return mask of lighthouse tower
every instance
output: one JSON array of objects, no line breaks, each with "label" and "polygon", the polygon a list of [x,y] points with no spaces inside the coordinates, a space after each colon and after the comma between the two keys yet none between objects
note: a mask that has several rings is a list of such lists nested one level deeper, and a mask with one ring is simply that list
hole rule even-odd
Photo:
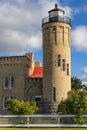
[{"label": "lighthouse tower", "polygon": [[50,102],[50,104],[54,104],[53,103],[57,105],[60,101],[65,99],[67,98],[67,94],[71,89],[71,74],[70,49],[71,48],[70,41],[70,34],[71,22],[70,18],[66,17],[65,14],[64,10],[58,8],[57,4],[55,4],[55,8],[49,11],[49,16],[45,18],[42,20],[43,38],[43,64],[44,68],[43,73],[43,100],[47,102]]}]

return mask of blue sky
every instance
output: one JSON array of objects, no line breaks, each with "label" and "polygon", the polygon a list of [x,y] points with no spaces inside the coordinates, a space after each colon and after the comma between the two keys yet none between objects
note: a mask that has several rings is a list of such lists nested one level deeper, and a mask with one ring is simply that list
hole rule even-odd
[{"label": "blue sky", "polygon": [[22,55],[26,53],[33,52],[35,56],[35,61],[39,61],[38,60],[42,63],[42,26],[41,28],[42,22],[42,18],[46,17],[48,16],[48,12],[49,10],[54,8],[55,3],[57,3],[59,7],[65,10],[66,14],[66,16],[70,17],[72,20],[71,39],[71,43],[72,45],[71,50],[72,76],[75,76],[79,78],[83,81],[83,83],[87,84],[87,0],[0,0],[0,56],[18,55]]}]

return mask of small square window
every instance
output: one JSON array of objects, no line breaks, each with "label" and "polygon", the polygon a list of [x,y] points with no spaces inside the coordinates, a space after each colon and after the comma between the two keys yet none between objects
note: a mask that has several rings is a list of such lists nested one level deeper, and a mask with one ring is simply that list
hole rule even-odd
[{"label": "small square window", "polygon": [[56,32],[56,29],[57,28],[53,27],[53,32]]}]

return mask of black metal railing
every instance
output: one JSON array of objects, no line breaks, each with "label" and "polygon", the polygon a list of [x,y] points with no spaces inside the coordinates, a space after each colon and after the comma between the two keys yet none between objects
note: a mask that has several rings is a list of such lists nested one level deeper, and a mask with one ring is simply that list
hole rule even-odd
[{"label": "black metal railing", "polygon": [[67,17],[63,16],[64,17],[58,16],[56,17],[47,17],[42,20],[42,25],[47,23],[54,22],[61,22],[69,24],[71,27],[71,19]]}]

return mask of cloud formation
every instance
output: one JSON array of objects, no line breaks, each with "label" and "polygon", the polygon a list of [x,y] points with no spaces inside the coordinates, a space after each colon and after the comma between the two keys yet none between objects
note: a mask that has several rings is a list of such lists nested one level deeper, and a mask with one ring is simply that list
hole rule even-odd
[{"label": "cloud formation", "polygon": [[80,79],[82,80],[83,84],[87,85],[87,66],[86,66],[82,68],[82,73],[83,73],[81,78]]},{"label": "cloud formation", "polygon": [[[42,48],[42,27],[41,29],[42,20],[43,18],[48,16],[48,10],[54,8],[54,4],[57,3],[58,3],[59,9],[60,8],[61,8],[65,10],[67,16],[71,18],[72,16],[72,10],[70,7],[66,6],[62,7],[60,3],[61,2],[57,2],[57,0],[52,1],[50,0],[37,0],[37,2],[36,2],[33,0],[1,0],[0,3],[0,54],[8,53],[11,54],[19,54],[29,52],[35,49],[39,49]],[[72,45],[76,50],[81,51],[87,51],[87,35],[86,37],[87,31],[87,27],[85,26],[77,26],[76,28],[72,30]],[[84,6],[83,10],[85,11],[87,11],[86,7]],[[77,11],[79,14],[82,9],[80,9],[79,8],[79,12]]]},{"label": "cloud formation", "polygon": [[72,31],[72,46],[78,51],[82,51],[86,52],[87,50],[87,26],[78,26],[73,30]]},{"label": "cloud formation", "polygon": [[[38,15],[37,6],[36,6],[32,3],[28,2],[25,0],[16,0],[10,1],[12,0],[6,1],[5,0],[2,2],[0,2],[0,53],[21,53],[26,52],[32,49],[42,48],[41,47],[42,42],[41,37],[41,33],[40,28],[39,30],[41,24],[39,19],[41,19],[41,17],[42,16]],[[34,8],[31,8],[32,7]]]},{"label": "cloud formation", "polygon": [[[57,3],[57,0],[55,0],[52,2],[49,0],[36,0],[38,1],[32,0],[1,0],[0,3],[0,54],[8,53],[11,54],[20,54],[24,53],[29,52],[32,50],[36,49],[40,49],[42,46],[42,30],[41,26],[42,22],[42,18],[46,17],[48,15],[47,13],[50,9],[54,8],[54,4]],[[64,7],[65,11],[66,9],[67,14],[71,15],[69,7]],[[62,5],[58,4],[60,8],[60,6]]]}]

